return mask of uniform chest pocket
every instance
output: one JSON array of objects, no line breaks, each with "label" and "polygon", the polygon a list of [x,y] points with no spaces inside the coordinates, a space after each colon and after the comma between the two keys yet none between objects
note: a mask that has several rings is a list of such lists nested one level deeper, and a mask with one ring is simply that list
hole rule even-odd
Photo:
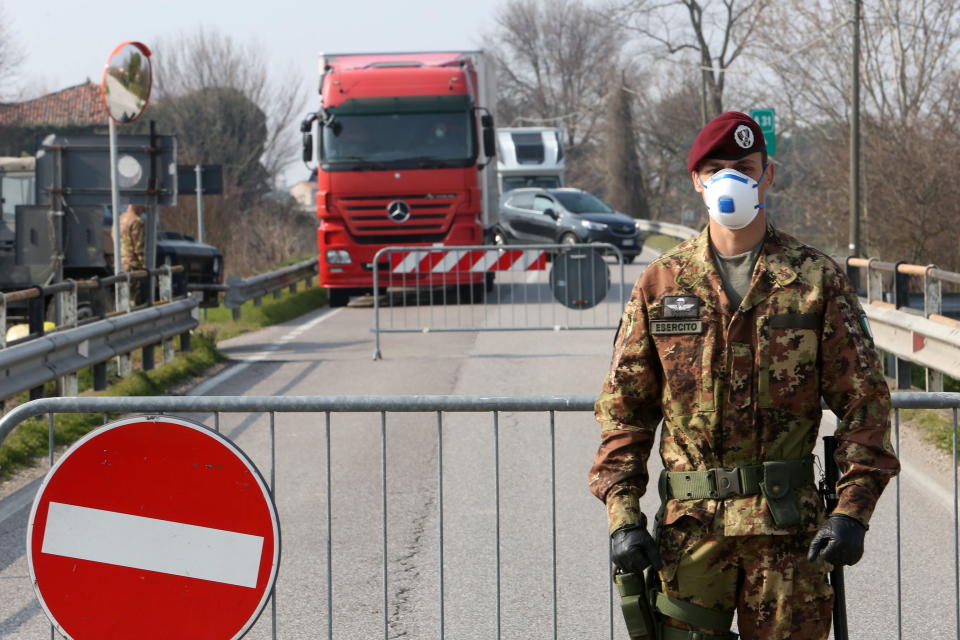
[{"label": "uniform chest pocket", "polygon": [[820,317],[816,314],[791,313],[757,317],[758,351],[758,403],[761,408],[779,407],[788,410],[795,404],[805,406],[819,395],[819,373],[817,368],[819,345]]},{"label": "uniform chest pocket", "polygon": [[652,334],[664,375],[663,403],[664,411],[668,416],[687,415],[703,411],[714,411],[714,396],[710,373],[713,349],[712,324],[706,321],[696,320],[701,325],[701,333],[692,334]]}]

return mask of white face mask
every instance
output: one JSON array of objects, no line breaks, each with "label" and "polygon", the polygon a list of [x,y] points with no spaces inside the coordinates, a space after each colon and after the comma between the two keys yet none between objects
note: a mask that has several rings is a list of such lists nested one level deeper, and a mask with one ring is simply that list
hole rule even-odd
[{"label": "white face mask", "polygon": [[755,181],[751,178],[733,169],[724,169],[715,173],[705,182],[700,183],[704,190],[704,198],[710,217],[719,224],[734,230],[741,229],[753,222],[763,205],[759,203],[759,181]]}]

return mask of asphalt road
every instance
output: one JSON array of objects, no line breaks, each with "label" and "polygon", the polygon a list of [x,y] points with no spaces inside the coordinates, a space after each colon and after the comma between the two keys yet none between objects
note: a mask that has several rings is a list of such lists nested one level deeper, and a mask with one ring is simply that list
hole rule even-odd
[{"label": "asphalt road", "polygon": [[[586,477],[597,442],[597,428],[590,414],[557,413],[554,421],[555,447],[551,447],[549,414],[499,413],[496,438],[491,414],[450,414],[443,416],[443,628],[448,638],[502,638],[552,639],[554,620],[552,497],[556,496],[556,621],[558,638],[605,638],[611,626],[605,518],[602,505],[586,491]],[[282,522],[283,556],[276,596],[278,638],[323,638],[331,621],[335,638],[383,638],[385,613],[389,638],[440,638],[440,495],[438,479],[438,417],[434,414],[387,414],[386,423],[388,601],[384,610],[382,565],[381,420],[380,414],[332,414],[331,423],[333,619],[327,616],[326,560],[326,447],[324,415],[277,414],[276,498]],[[211,395],[426,394],[511,395],[596,393],[609,362],[613,330],[583,331],[404,333],[383,336],[383,361],[373,361],[372,310],[360,308],[318,311],[293,321],[230,340],[223,347],[236,364],[193,391]],[[950,638],[955,636],[953,528],[949,473],[928,473],[930,451],[905,436],[902,493],[903,638]],[[846,573],[852,638],[897,638],[896,493],[892,484],[874,516],[864,560]],[[49,639],[49,626],[32,593],[23,550],[33,484],[0,501],[0,638]],[[268,415],[222,414],[219,427],[252,457],[266,476],[270,473]],[[445,306],[446,312],[479,324],[496,325],[513,298],[504,291],[496,308]],[[498,598],[496,468],[500,467],[500,585]],[[270,638],[270,604],[248,637]],[[522,302],[549,315],[547,296]],[[626,270],[629,282],[638,277],[649,254]],[[626,638],[618,612],[612,619],[616,638]],[[400,320],[412,325],[416,311],[408,308]],[[643,499],[648,513],[656,511],[655,496]],[[552,481],[551,450],[555,451],[555,488]],[[212,426],[213,416],[190,416]]]}]

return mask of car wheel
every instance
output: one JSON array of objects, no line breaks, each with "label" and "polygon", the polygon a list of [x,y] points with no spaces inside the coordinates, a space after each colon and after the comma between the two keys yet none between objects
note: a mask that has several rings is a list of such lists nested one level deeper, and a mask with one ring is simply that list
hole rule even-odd
[{"label": "car wheel", "polygon": [[500,246],[507,244],[507,238],[505,233],[501,228],[496,228],[493,233],[493,244]]},{"label": "car wheel", "polygon": [[572,245],[577,244],[580,242],[578,238],[575,234],[571,233],[565,233],[560,239],[560,243],[566,245]]},{"label": "car wheel", "polygon": [[628,255],[623,257],[623,260],[625,264],[631,264],[635,261],[636,257],[636,255]]}]

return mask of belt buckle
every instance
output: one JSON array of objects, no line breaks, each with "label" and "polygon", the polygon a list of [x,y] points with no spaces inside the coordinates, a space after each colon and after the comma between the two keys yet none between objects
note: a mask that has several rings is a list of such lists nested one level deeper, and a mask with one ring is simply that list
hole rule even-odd
[{"label": "belt buckle", "polygon": [[738,468],[715,468],[710,470],[710,476],[715,499],[724,499],[734,495],[742,495],[742,485]]}]

